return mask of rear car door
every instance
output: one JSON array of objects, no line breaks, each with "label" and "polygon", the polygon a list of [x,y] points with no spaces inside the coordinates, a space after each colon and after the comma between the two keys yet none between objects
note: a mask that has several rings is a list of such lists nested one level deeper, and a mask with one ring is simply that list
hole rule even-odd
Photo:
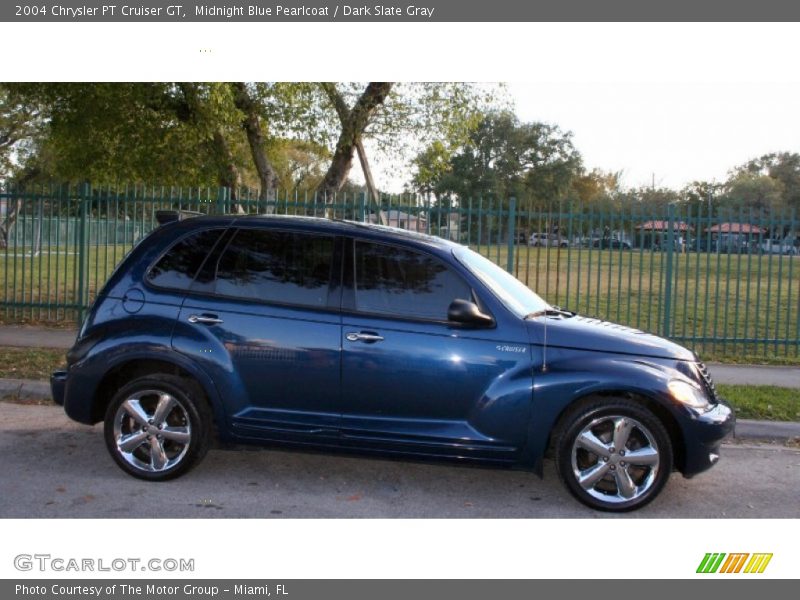
[{"label": "rear car door", "polygon": [[341,270],[335,236],[266,227],[241,228],[230,230],[224,244],[210,256],[196,278],[181,310],[173,342],[175,348],[201,362],[220,387],[232,433],[242,437],[277,438],[335,435],[340,387],[340,326],[338,277]]},{"label": "rear car door", "polygon": [[524,329],[471,328],[448,322],[447,311],[454,298],[479,301],[468,282],[438,257],[412,248],[363,240],[345,241],[346,281],[343,294],[341,442],[358,446],[375,445],[413,452],[510,461],[526,439],[531,397],[530,353]]}]

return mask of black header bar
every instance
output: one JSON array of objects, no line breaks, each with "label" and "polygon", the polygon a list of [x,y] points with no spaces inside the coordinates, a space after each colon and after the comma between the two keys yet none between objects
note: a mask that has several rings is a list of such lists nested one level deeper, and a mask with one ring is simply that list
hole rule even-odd
[{"label": "black header bar", "polygon": [[[355,22],[655,22],[663,21],[686,22],[800,21],[800,3],[787,0],[402,0],[345,3],[338,0],[221,0],[206,2],[187,2],[183,0],[143,0],[127,3],[117,0],[67,0],[41,2],[19,0],[0,4],[0,22],[180,22],[317,22],[332,21]],[[688,39],[675,43],[691,43]]]}]

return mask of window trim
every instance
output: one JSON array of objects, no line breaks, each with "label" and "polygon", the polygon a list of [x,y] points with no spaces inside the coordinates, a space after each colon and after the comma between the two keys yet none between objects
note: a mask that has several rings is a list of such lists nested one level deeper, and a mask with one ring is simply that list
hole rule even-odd
[{"label": "window trim", "polygon": [[[208,259],[214,252],[221,240],[223,240],[228,229],[230,229],[230,225],[217,225],[209,227],[194,229],[188,231],[170,244],[157,255],[155,259],[150,262],[146,268],[142,277],[142,282],[144,286],[159,291],[164,291],[185,294],[189,292],[198,274],[202,269]],[[149,279],[150,274],[154,267],[175,247],[189,237],[198,234],[214,230],[221,230],[221,233],[207,253],[201,262],[200,265],[191,277],[191,280],[188,288],[184,289],[156,284]]]},{"label": "window trim", "polygon": [[476,304],[493,319],[493,324],[481,327],[478,329],[493,329],[497,327],[497,322],[494,316],[482,301],[475,288],[463,274],[454,269],[452,265],[435,254],[415,246],[410,246],[394,242],[355,236],[344,237],[344,272],[342,302],[342,313],[353,316],[385,319],[402,322],[441,325],[456,329],[476,329],[475,325],[454,322],[447,319],[441,319],[358,310],[356,302],[356,259],[355,244],[359,242],[390,247],[421,254],[443,265],[464,283],[471,293],[470,301]]},{"label": "window trim", "polygon": [[[342,261],[341,236],[334,233],[320,232],[284,227],[267,227],[255,225],[240,225],[232,224],[229,228],[232,232],[216,257],[213,280],[216,280],[219,262],[235,238],[239,231],[245,230],[306,235],[311,237],[324,238],[330,238],[333,242],[331,265],[331,276],[328,283],[325,303],[321,305],[302,304],[236,296],[201,290],[194,290],[190,288],[186,293],[194,297],[202,297],[262,306],[273,306],[281,308],[339,313],[341,309],[342,276],[341,272],[343,268]],[[192,279],[192,287],[196,282],[196,277],[205,266],[205,261]],[[206,256],[206,261],[214,255],[216,247]]]}]

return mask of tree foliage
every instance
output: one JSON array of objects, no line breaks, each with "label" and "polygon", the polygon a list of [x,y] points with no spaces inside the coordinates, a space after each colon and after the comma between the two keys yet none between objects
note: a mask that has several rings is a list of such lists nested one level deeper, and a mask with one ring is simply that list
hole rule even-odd
[{"label": "tree foliage", "polygon": [[256,187],[266,199],[277,189],[321,190],[324,194],[357,189],[348,179],[355,155],[359,157],[371,197],[379,198],[378,185],[371,177],[370,162],[392,163],[395,173],[411,165],[409,188],[445,203],[478,196],[505,199],[513,195],[523,202],[545,203],[565,202],[577,209],[617,210],[624,209],[660,210],[670,203],[707,212],[707,206],[752,209],[769,215],[800,209],[800,153],[784,151],[762,155],[733,168],[724,182],[695,181],[679,190],[652,187],[624,188],[621,173],[585,169],[570,134],[552,123],[522,122],[509,110],[504,86],[465,83],[163,82],[155,83],[0,83],[0,180],[13,179],[19,186],[38,180],[50,182],[141,183],[198,186]]},{"label": "tree foliage", "polygon": [[512,196],[538,202],[545,202],[564,195],[582,168],[580,155],[573,145],[570,133],[562,131],[558,126],[540,122],[522,123],[511,112],[504,111],[486,114],[461,146],[450,152],[443,144],[434,142],[414,159],[415,171],[411,183],[417,191],[434,193],[439,199],[493,197],[504,199]]}]

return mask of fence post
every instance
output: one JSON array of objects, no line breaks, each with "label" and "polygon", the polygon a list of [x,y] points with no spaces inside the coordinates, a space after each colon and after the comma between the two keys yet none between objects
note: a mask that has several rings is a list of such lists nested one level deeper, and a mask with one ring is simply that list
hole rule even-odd
[{"label": "fence post", "polygon": [[508,233],[507,270],[509,273],[513,273],[514,262],[515,240],[516,204],[516,198],[511,196],[509,200],[508,223],[507,231]]},{"label": "fence post", "polygon": [[218,189],[218,193],[216,207],[216,213],[218,216],[226,213],[225,205],[226,207],[227,188],[220,186]]},{"label": "fence post", "polygon": [[661,334],[665,337],[669,337],[671,324],[670,322],[671,314],[672,277],[673,271],[674,247],[675,240],[674,233],[674,222],[673,205],[670,203],[667,208],[667,250],[665,272],[664,301],[663,329]]},{"label": "fence post", "polygon": [[[363,223],[366,222],[366,208],[367,196],[366,192],[362,192],[360,201],[359,212],[359,221]],[[377,221],[380,222],[380,219]]]},{"label": "fence post", "polygon": [[89,197],[91,192],[89,184],[85,183],[81,187],[79,214],[79,245],[77,254],[78,266],[78,285],[76,303],[78,307],[77,313],[78,325],[82,323],[85,313],[88,287],[87,274],[88,249],[87,238],[87,212]]}]

